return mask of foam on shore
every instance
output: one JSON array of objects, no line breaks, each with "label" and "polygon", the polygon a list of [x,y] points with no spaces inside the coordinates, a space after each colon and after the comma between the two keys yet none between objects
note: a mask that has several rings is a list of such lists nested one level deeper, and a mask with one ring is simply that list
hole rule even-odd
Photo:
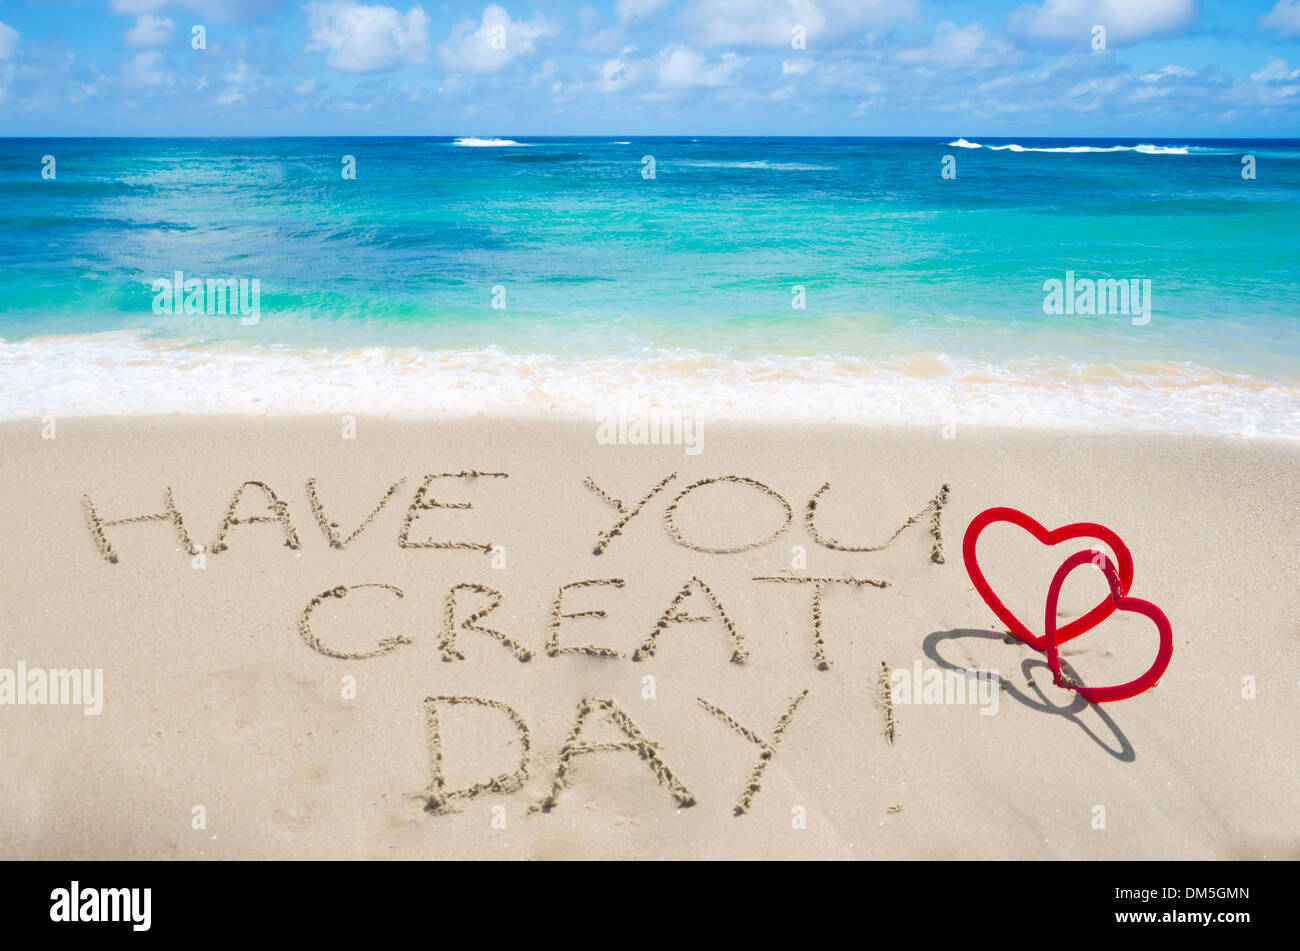
[{"label": "foam on shore", "polygon": [[686,351],[654,351],[638,357],[575,359],[500,350],[447,351],[374,347],[343,352],[207,345],[116,332],[0,343],[0,419],[24,419],[43,415],[270,414],[362,413],[410,418],[442,418],[538,416],[585,419],[626,406],[667,406],[717,420],[942,425],[946,422],[1007,427],[1300,437],[1300,386],[1179,363],[1136,363],[1122,367],[1042,359],[993,364],[929,353],[875,361],[829,356],[778,356],[737,359]]}]

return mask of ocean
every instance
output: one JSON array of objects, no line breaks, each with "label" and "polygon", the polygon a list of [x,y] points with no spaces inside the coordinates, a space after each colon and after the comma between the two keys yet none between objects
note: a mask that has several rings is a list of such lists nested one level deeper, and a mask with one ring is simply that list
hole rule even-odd
[{"label": "ocean", "polygon": [[[586,417],[619,406],[676,407],[707,418],[1046,427],[1300,437],[1300,140],[990,139],[966,138],[542,138],[0,139],[0,418],[153,413],[369,413],[416,416],[549,414]],[[257,313],[195,313],[158,303],[179,272],[184,281],[243,282]]]}]

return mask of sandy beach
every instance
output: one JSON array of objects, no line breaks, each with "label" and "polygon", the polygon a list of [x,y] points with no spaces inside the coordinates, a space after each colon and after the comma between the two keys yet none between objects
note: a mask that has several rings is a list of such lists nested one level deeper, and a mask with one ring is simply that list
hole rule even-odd
[{"label": "sandy beach", "polygon": [[[59,418],[52,434],[37,420],[0,424],[3,668],[102,670],[102,712],[41,702],[0,707],[0,839],[9,858],[1300,858],[1295,729],[1300,690],[1299,447],[1265,439],[998,431],[814,426],[711,425],[697,455],[677,446],[599,445],[590,422],[342,420],[334,417]],[[1000,504],[1019,508],[1047,526],[1096,520],[1120,534],[1134,555],[1133,595],[1157,603],[1173,622],[1174,658],[1158,687],[1130,700],[1097,707],[1054,685],[1041,654],[1007,636],[962,567],[961,535],[977,512]],[[1048,549],[1005,524],[980,538],[981,562],[994,588],[1031,629],[1040,630],[1047,582],[1076,542]],[[1083,684],[1114,684],[1139,675],[1156,655],[1156,632],[1144,618],[1120,612],[1063,647],[1064,661]],[[899,677],[997,670],[993,693],[962,704],[902,696]],[[1079,616],[1107,594],[1100,574],[1082,570],[1066,584],[1060,616]],[[169,490],[178,518],[110,523],[165,512]]]}]

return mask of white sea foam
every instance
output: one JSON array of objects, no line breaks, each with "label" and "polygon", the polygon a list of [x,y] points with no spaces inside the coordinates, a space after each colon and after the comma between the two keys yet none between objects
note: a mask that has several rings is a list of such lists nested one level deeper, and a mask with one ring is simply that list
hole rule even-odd
[{"label": "white sea foam", "polygon": [[784,163],[768,162],[763,159],[754,161],[734,162],[692,161],[676,163],[684,166],[695,167],[720,168],[758,169],[785,171],[829,171],[836,170],[835,166],[798,163]]},{"label": "white sea foam", "polygon": [[511,139],[493,138],[462,137],[464,138],[457,138],[452,144],[457,146],[476,147],[490,147],[519,146],[524,144]]},{"label": "white sea foam", "polygon": [[1141,144],[1134,146],[1117,145],[1108,147],[1090,146],[1030,147],[1014,143],[998,145],[985,145],[960,138],[947,144],[951,147],[958,147],[971,149],[984,148],[997,151],[1009,150],[1015,152],[1066,153],[1101,153],[1133,151],[1145,154],[1159,154],[1182,155],[1191,154],[1188,146],[1160,146],[1149,144]]},{"label": "white sea foam", "polygon": [[976,425],[1232,435],[1251,427],[1256,434],[1300,439],[1300,385],[1231,375],[1187,364],[1161,363],[1119,368],[1037,360],[997,366],[935,354],[876,361],[835,357],[774,357],[740,360],[680,351],[630,357],[580,360],[488,350],[452,351],[371,348],[340,352],[202,346],[119,332],[0,343],[0,419],[66,416],[222,413],[288,415],[352,413],[418,418],[455,418],[481,415],[586,418],[619,404],[685,407],[710,420],[940,425],[946,421]]},{"label": "white sea foam", "polygon": [[1012,143],[1005,145],[991,145],[987,147],[993,150],[1010,150],[1016,152],[1073,153],[1102,153],[1128,151],[1134,151],[1146,154],[1175,154],[1184,155],[1189,154],[1188,147],[1159,146],[1144,144],[1133,146],[1094,147],[1090,146],[1046,147],[1027,147]]},{"label": "white sea foam", "polygon": [[1166,146],[1144,145],[1139,145],[1132,148],[1136,151],[1146,154],[1174,154],[1185,155],[1190,153],[1189,147]]}]

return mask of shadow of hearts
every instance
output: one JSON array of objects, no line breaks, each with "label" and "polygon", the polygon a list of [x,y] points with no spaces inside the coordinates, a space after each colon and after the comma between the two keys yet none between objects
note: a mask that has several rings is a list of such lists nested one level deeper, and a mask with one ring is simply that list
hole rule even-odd
[{"label": "shadow of hearts", "polygon": [[[1073,693],[1071,702],[1064,706],[1055,705],[1042,693],[1031,674],[1036,667],[1051,672],[1045,660],[1026,658],[1021,665],[1021,670],[1030,688],[1039,699],[1035,700],[1021,691],[1005,678],[1000,678],[1001,687],[1004,692],[1026,707],[1041,712],[1063,717],[1075,723],[1096,743],[1109,754],[1122,762],[1135,762],[1136,750],[1101,704],[1093,704],[1077,693]],[[1004,641],[1011,635],[1001,632],[973,629],[955,629],[930,633],[923,642],[924,653],[939,667],[971,676],[974,672],[953,663],[941,656],[938,646],[941,641],[965,638]],[[1078,715],[1091,706],[1116,741],[1117,746],[1113,747],[1094,732]],[[1079,678],[1063,658],[1061,671],[1078,683]]]}]

